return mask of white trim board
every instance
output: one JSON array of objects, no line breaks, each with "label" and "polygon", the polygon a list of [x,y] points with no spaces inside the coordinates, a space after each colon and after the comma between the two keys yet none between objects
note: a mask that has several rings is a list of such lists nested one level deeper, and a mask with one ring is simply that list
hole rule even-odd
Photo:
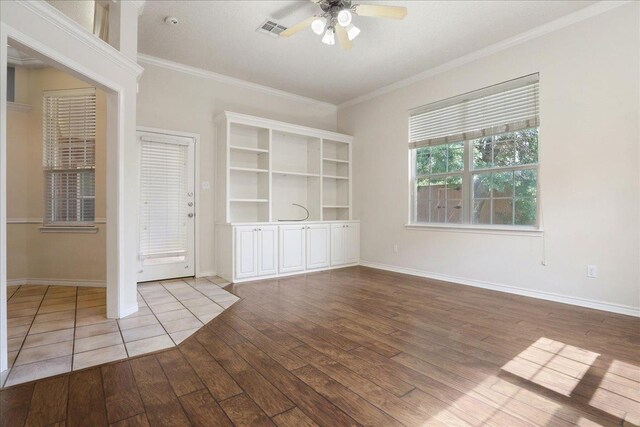
[{"label": "white trim board", "polygon": [[28,285],[59,286],[92,287],[106,287],[106,282],[103,280],[88,280],[66,279],[52,279],[30,278],[21,278],[19,279],[7,279],[7,285],[10,286]]},{"label": "white trim board", "polygon": [[[7,218],[7,224],[36,224],[43,225],[43,218]],[[95,218],[94,224],[106,224],[106,218]]]},{"label": "white trim board", "polygon": [[526,289],[517,287],[464,278],[429,272],[421,270],[367,261],[360,261],[361,266],[400,273],[462,285],[475,287],[550,301],[605,311],[637,317],[640,317],[640,308],[570,296],[561,295],[553,293]]},{"label": "white trim board", "polygon": [[460,57],[389,85],[380,88],[337,105],[338,110],[346,108],[410,85],[446,71],[456,68],[534,39],[606,12],[631,2],[630,0],[618,1],[602,0],[592,5],[507,39]]},{"label": "white trim board", "polygon": [[334,111],[337,109],[337,105],[322,101],[263,85],[251,82],[199,68],[144,54],[138,54],[138,63],[151,65],[170,70],[187,74],[197,77],[213,80],[222,83],[236,86],[261,92],[291,100],[304,103],[311,104]]}]

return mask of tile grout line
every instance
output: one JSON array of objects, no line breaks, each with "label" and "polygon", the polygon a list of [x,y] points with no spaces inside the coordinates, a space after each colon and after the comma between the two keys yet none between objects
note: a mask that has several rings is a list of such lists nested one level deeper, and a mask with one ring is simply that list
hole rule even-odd
[{"label": "tile grout line", "polygon": [[[34,314],[26,334],[23,339],[17,354],[10,368],[12,371],[18,358],[22,352],[24,344],[32,328],[38,313],[45,298],[49,290],[50,286],[47,286],[44,292],[36,310]],[[8,381],[9,378],[13,372],[9,372],[2,385],[3,388]]]},{"label": "tile grout line", "polygon": [[[177,300],[184,309],[185,309],[201,323],[201,326],[197,329],[200,329],[205,326],[204,322],[202,322],[196,314],[191,311],[188,307],[183,304],[182,300],[181,300],[177,297],[168,289],[167,288],[162,281],[159,281],[159,284]],[[179,343],[175,343],[175,341],[171,335],[169,335],[172,340],[175,344],[177,347]],[[192,287],[182,279],[178,279],[181,281],[186,284],[186,285]],[[164,329],[164,325],[162,325],[163,327]],[[179,332],[181,331],[177,331],[175,332]],[[160,321],[159,318],[158,321]]]},{"label": "tile grout line", "polygon": [[[183,302],[178,298],[168,289],[166,287],[162,282],[159,282],[163,288],[173,296],[184,308],[185,309],[199,321],[202,325],[203,326],[205,325],[193,311],[183,304]],[[210,299],[205,295],[200,292],[184,281],[184,280],[180,279],[181,281],[194,290],[205,296],[206,298]]]},{"label": "tile grout line", "polygon": [[[74,306],[74,318],[72,342],[71,363],[71,368],[65,373],[72,373],[76,356],[75,349],[75,344],[77,328],[79,296],[80,296],[79,287],[75,287],[74,292],[75,301]],[[20,355],[27,338],[30,334],[32,328],[39,313],[43,303],[51,290],[51,285],[46,287],[46,288],[39,302],[35,313],[32,318],[28,329],[23,339],[19,350],[14,361],[15,362]],[[161,286],[163,290],[173,297],[180,305],[184,309],[197,319],[200,324],[193,333],[207,325],[191,310],[191,309],[184,305],[183,301],[175,295],[173,293],[165,284],[160,281],[156,282]],[[172,348],[179,345],[174,339],[157,316],[157,315],[142,293],[136,290],[141,299],[145,302],[146,306],[162,328],[165,334],[169,337],[173,344]],[[186,285],[192,290],[201,295],[209,301],[222,310],[215,317],[228,309],[218,303],[213,299],[200,290],[196,288],[181,278],[180,282]],[[124,339],[123,332],[120,326],[119,319],[116,319],[116,324],[126,353],[128,358],[133,357],[129,354],[129,350]],[[230,295],[237,296],[225,290],[220,286],[212,282],[208,279],[204,278],[208,284],[220,289]],[[11,375],[10,371],[3,383],[0,386],[1,389],[5,385]],[[21,284],[11,296],[12,299],[23,286]],[[143,339],[130,341],[133,342],[143,340]],[[181,331],[177,331],[174,333],[183,332]],[[48,331],[52,333],[57,331]],[[196,298],[187,298],[190,299],[198,299]],[[42,344],[46,346],[50,344]],[[46,359],[43,361],[50,360],[51,359]],[[32,362],[36,364],[40,362]],[[188,328],[183,331],[189,330]]]},{"label": "tile grout line", "polygon": [[[223,313],[223,312],[228,309],[224,307],[203,292],[193,286],[184,280],[180,279],[185,283],[194,290],[202,295],[223,310],[214,317],[214,318]],[[214,286],[216,286],[225,292],[229,294],[234,296],[240,300],[240,298],[229,292],[216,285],[216,284],[205,278],[205,279]],[[205,325],[205,323],[200,320],[198,316],[185,306],[185,308],[189,311]],[[184,306],[181,300],[180,303]],[[193,280],[196,280],[195,276]],[[208,323],[214,319],[211,319]]]},{"label": "tile grout line", "polygon": [[[21,289],[23,285],[19,285],[16,290],[12,293],[10,297],[7,298],[7,313],[9,308],[9,303],[16,293]],[[9,371],[4,379],[0,384],[0,388],[4,388],[4,384],[8,379],[9,375],[14,363],[15,363],[15,358],[11,366],[7,368]],[[16,360],[19,355],[23,345],[26,340],[27,335],[25,335],[23,339],[17,354],[16,355]],[[9,319],[7,314],[7,324]],[[9,339],[7,336],[7,343]],[[34,317],[35,319],[35,314]],[[8,355],[8,350],[7,353]]]},{"label": "tile grout line", "polygon": [[[155,312],[154,312],[142,293],[140,293],[141,298],[142,298],[149,309],[157,321],[165,332],[165,333],[170,339],[174,344],[174,347],[178,346],[177,345],[164,326],[161,322],[157,317]],[[158,283],[164,288],[164,286],[159,281]],[[129,354],[128,349],[127,350],[127,354]],[[126,349],[126,345],[125,343],[125,347]],[[136,340],[139,341],[141,340]]]},{"label": "tile grout line", "polygon": [[75,341],[76,331],[78,312],[78,288],[76,288],[76,298],[74,310],[75,311],[74,315],[73,334],[72,344],[71,363],[70,372],[72,372],[74,367],[75,357]]},{"label": "tile grout line", "polygon": [[[201,294],[207,298],[222,309],[224,313],[225,309],[227,308],[223,307],[213,299],[185,281],[185,283],[193,289]],[[223,289],[208,279],[205,278],[208,282],[215,286],[216,286],[225,292],[231,294],[229,295],[234,295],[229,292]],[[196,278],[193,279],[196,280]],[[220,314],[223,312],[219,313]]]}]

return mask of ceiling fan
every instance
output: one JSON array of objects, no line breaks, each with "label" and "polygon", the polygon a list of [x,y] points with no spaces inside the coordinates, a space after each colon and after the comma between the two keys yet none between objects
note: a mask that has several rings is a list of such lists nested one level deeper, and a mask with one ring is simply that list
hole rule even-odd
[{"label": "ceiling fan", "polygon": [[360,29],[352,23],[353,15],[397,19],[403,19],[407,13],[406,7],[364,4],[352,4],[352,0],[309,0],[322,8],[322,13],[312,16],[282,32],[280,36],[285,37],[289,37],[310,26],[314,32],[319,35],[324,34],[322,42],[328,45],[335,45],[336,34],[342,49],[346,50],[351,49],[352,45],[351,41],[360,34]]}]

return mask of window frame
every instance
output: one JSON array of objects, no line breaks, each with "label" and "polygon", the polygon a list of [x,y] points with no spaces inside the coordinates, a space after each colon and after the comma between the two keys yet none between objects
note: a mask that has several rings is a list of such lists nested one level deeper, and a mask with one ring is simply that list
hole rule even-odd
[{"label": "window frame", "polygon": [[[49,147],[46,128],[43,128],[42,140],[43,144],[43,163],[42,167],[43,175],[43,226],[39,229],[43,232],[86,232],[93,233],[97,232],[96,221],[96,166],[97,112],[96,88],[88,87],[89,88],[69,89],[45,91],[43,95],[43,104],[45,104],[47,97],[76,97],[84,95],[94,97],[94,113],[93,124],[94,128],[93,147],[93,164],[89,166],[72,168],[47,166],[47,159]],[[89,173],[92,177],[93,196],[88,196],[82,191],[78,191],[76,199],[66,199],[76,201],[77,219],[81,208],[79,204],[88,199],[93,199],[93,216],[90,220],[80,221],[70,221],[52,220],[57,216],[55,209],[48,211],[48,206],[53,206],[61,199],[53,197],[52,190],[49,185],[56,175],[70,174],[76,177],[76,187],[81,188],[83,179],[81,175]],[[47,122],[48,111],[47,107],[43,105],[43,127]]]},{"label": "window frame", "polygon": [[[540,127],[538,126],[538,139],[537,162],[521,165],[516,165],[481,168],[473,168],[473,142],[477,139],[467,139],[463,141],[463,170],[424,175],[417,176],[417,152],[420,148],[409,147],[409,215],[406,227],[410,229],[439,229],[463,231],[482,231],[502,233],[506,232],[525,233],[525,235],[542,232],[541,212],[540,175]],[[529,225],[503,224],[481,224],[473,223],[473,175],[484,173],[506,172],[519,170],[536,170],[536,219],[535,224]],[[419,178],[442,177],[453,175],[462,175],[462,198],[463,202],[461,223],[439,222],[418,222],[417,198],[418,194],[418,182]],[[515,194],[510,198],[515,201]]]}]

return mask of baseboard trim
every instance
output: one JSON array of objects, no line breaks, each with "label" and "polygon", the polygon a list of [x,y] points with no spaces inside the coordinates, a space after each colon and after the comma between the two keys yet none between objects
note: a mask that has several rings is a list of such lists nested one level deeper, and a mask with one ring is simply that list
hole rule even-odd
[{"label": "baseboard trim", "polygon": [[463,285],[513,294],[572,305],[636,317],[640,317],[640,308],[575,297],[540,291],[536,291],[517,287],[470,279],[430,272],[409,268],[368,261],[361,261],[359,265],[367,267],[411,275]]},{"label": "baseboard trim", "polygon": [[29,284],[30,285],[40,285],[47,286],[51,285],[56,286],[65,286],[88,287],[106,287],[106,282],[99,280],[87,280],[65,279],[52,279],[30,278],[22,278],[20,279],[11,279],[7,280],[7,285],[12,286],[17,286]]}]

